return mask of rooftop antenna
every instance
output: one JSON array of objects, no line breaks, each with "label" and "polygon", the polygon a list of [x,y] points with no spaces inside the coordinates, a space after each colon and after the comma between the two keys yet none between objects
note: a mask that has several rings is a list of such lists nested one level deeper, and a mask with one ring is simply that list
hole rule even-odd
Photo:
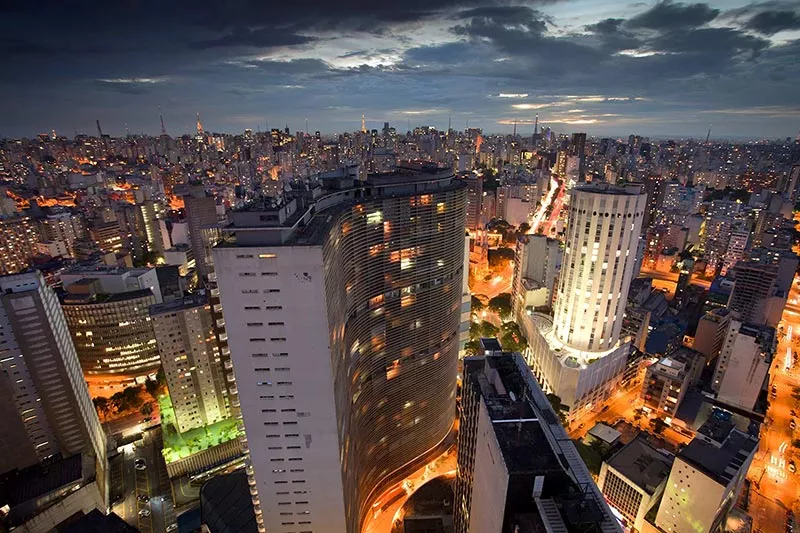
[{"label": "rooftop antenna", "polygon": [[160,118],[161,134],[162,135],[166,136],[167,134],[164,122],[163,115],[160,114],[159,117]]},{"label": "rooftop antenna", "polygon": [[197,120],[196,124],[197,134],[202,136],[204,132],[202,124],[200,118],[200,114],[198,111],[197,116]]},{"label": "rooftop antenna", "polygon": [[709,127],[707,135],[705,140],[705,144],[708,145],[710,137],[711,130],[712,128],[712,124],[710,124]]},{"label": "rooftop antenna", "polygon": [[513,137],[516,138],[517,123],[517,119],[515,117],[513,124]]},{"label": "rooftop antenna", "polygon": [[102,138],[103,136],[99,119],[97,119],[96,122],[97,130],[98,134],[98,138]]},{"label": "rooftop antenna", "polygon": [[451,129],[451,114],[449,114],[448,117],[448,133]]},{"label": "rooftop antenna", "polygon": [[308,124],[308,117],[306,117],[305,120],[305,132],[307,135],[309,131]]},{"label": "rooftop antenna", "polygon": [[535,118],[534,131],[534,135],[537,135],[538,133],[538,122],[539,116],[538,118],[538,113],[536,113]]},{"label": "rooftop antenna", "polygon": [[367,130],[366,129],[365,116],[362,112],[361,123],[361,129],[362,133],[366,133]]}]

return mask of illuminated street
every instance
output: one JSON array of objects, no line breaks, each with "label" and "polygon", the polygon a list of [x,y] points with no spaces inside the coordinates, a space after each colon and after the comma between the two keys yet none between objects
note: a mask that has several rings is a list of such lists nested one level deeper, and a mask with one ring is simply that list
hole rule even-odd
[{"label": "illuminated street", "polygon": [[403,518],[397,514],[414,491],[432,479],[442,476],[454,476],[456,469],[456,446],[454,445],[441,455],[436,458],[410,475],[404,480],[395,484],[378,497],[373,505],[374,513],[367,521],[362,529],[362,533],[387,533],[391,531],[394,523]]},{"label": "illuminated street", "polygon": [[[779,334],[779,340],[773,365],[771,369],[770,390],[774,385],[777,395],[771,399],[765,423],[762,427],[759,451],[754,460],[748,476],[753,483],[753,491],[760,495],[751,502],[750,512],[754,519],[754,528],[764,532],[779,531],[785,523],[785,508],[798,510],[798,484],[794,474],[789,471],[789,462],[795,460],[796,450],[792,445],[792,441],[797,438],[790,426],[793,411],[797,410],[798,402],[792,398],[793,388],[800,385],[796,369],[792,368],[791,354],[799,347],[800,317],[787,305],[782,319],[783,334]],[[800,296],[799,282],[800,278],[796,277],[789,297],[790,301]],[[780,513],[775,513],[775,504],[784,511]]]}]

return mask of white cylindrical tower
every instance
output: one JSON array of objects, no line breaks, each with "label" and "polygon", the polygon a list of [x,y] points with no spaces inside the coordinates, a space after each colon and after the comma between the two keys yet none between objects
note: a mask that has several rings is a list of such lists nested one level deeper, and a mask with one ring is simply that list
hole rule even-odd
[{"label": "white cylindrical tower", "polygon": [[600,352],[613,348],[619,339],[625,305],[634,267],[638,239],[648,198],[639,186],[617,187],[603,184],[582,186],[572,190],[565,251],[559,282],[554,317],[554,331],[557,338],[569,347],[583,351]]}]

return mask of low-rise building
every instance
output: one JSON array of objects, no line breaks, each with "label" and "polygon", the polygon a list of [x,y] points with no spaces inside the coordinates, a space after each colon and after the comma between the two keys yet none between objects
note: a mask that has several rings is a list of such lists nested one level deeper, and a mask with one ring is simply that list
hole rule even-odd
[{"label": "low-rise building", "polygon": [[646,514],[659,502],[664,491],[674,458],[654,449],[643,437],[637,437],[618,451],[602,464],[598,482],[598,486],[609,504],[621,514],[624,520],[624,525],[642,532]]}]

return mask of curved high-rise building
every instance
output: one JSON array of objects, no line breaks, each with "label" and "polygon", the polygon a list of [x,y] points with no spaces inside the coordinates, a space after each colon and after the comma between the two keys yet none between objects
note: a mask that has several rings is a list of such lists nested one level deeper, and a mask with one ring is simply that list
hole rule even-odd
[{"label": "curved high-rise building", "polygon": [[464,256],[466,186],[449,172],[424,164],[358,180],[346,173],[321,178],[310,188],[293,191],[288,198],[261,201],[233,214],[226,240],[213,251],[238,397],[246,431],[255,508],[267,532],[317,531],[357,533],[373,511],[372,505],[379,494],[436,455],[453,428]]},{"label": "curved high-rise building", "polygon": [[573,420],[584,410],[592,410],[605,401],[621,378],[628,362],[630,344],[620,337],[628,291],[635,269],[637,247],[648,197],[637,184],[621,187],[604,184],[580,185],[571,191],[566,239],[554,306],[554,317],[536,312],[521,315],[522,329],[529,341],[528,362],[534,374],[545,389],[559,396],[563,404],[570,408],[568,419]]},{"label": "curved high-rise building", "polygon": [[554,333],[561,342],[575,349],[598,352],[610,349],[618,343],[628,291],[633,274],[637,245],[648,196],[635,189],[590,185],[576,188],[571,192],[566,243],[558,287],[554,318]]}]

